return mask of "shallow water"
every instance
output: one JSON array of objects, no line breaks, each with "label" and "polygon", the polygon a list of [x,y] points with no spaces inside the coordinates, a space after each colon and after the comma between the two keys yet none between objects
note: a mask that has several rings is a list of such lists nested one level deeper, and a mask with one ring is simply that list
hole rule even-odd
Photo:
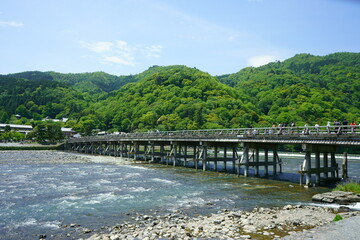
[{"label": "shallow water", "polygon": [[[46,235],[50,239],[75,239],[82,235],[82,227],[104,231],[108,231],[104,227],[131,220],[137,212],[145,214],[155,214],[159,215],[178,210],[185,212],[190,215],[207,214],[226,208],[248,210],[258,206],[274,206],[288,204],[310,204],[311,198],[315,193],[329,190],[321,187],[306,189],[299,187],[297,174],[295,174],[302,159],[298,157],[291,157],[284,160],[283,174],[279,174],[276,180],[237,176],[233,174],[221,173],[209,171],[203,172],[191,168],[173,167],[160,164],[139,164],[133,165],[119,158],[109,157],[92,157],[90,162],[37,161],[36,156],[30,161],[20,161],[0,159],[0,239],[38,239],[38,235]],[[350,176],[360,177],[360,161],[356,159],[349,162]],[[70,224],[80,225],[80,227],[69,227]]]}]

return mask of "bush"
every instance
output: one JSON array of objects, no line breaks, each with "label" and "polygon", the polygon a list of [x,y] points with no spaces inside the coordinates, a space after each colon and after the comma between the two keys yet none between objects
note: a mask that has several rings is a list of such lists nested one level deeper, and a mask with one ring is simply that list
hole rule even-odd
[{"label": "bush", "polygon": [[334,216],[333,222],[339,221],[343,219],[341,215],[337,214],[336,214],[335,218]]},{"label": "bush", "polygon": [[352,192],[356,194],[360,194],[360,184],[355,182],[348,182],[350,183],[345,183],[337,185],[335,189],[333,190],[336,191],[341,191]]}]

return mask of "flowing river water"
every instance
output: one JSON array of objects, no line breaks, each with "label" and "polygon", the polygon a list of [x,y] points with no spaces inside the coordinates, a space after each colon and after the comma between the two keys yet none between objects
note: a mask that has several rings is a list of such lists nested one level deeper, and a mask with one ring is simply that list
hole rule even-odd
[{"label": "flowing river water", "polygon": [[[249,210],[255,207],[281,206],[287,204],[311,204],[311,196],[317,193],[330,190],[324,187],[313,187],[308,189],[298,186],[299,177],[296,173],[303,159],[300,155],[292,154],[280,155],[284,162],[283,173],[273,178],[260,178],[237,176],[229,173],[209,171],[197,171],[193,168],[175,167],[159,164],[135,163],[121,158],[83,155],[60,152],[44,151],[0,151],[0,239],[39,239],[39,235],[46,235],[48,239],[71,239],[86,238],[92,234],[83,234],[83,228],[92,229],[92,233],[97,232],[106,232],[110,226],[126,221],[130,221],[136,217],[136,213],[160,215],[175,211],[181,211],[191,215],[208,214],[225,209],[234,209]],[[349,157],[349,176],[356,181],[360,181],[360,157]]]}]

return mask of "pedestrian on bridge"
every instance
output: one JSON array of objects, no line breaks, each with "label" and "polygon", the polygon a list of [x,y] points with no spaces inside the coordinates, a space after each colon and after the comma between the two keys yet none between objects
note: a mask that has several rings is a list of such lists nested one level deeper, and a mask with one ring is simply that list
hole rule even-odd
[{"label": "pedestrian on bridge", "polygon": [[335,133],[337,134],[341,134],[341,130],[340,123],[339,121],[335,121],[334,123],[335,129]]},{"label": "pedestrian on bridge", "polygon": [[291,122],[290,126],[291,128],[291,133],[294,133],[295,127],[295,125],[296,127],[295,122]]},{"label": "pedestrian on bridge", "polygon": [[315,125],[316,133],[319,134],[320,128],[319,124],[317,122]]},{"label": "pedestrian on bridge", "polygon": [[306,135],[309,134],[309,130],[308,125],[309,124],[305,123],[303,133],[304,134]]},{"label": "pedestrian on bridge", "polygon": [[330,121],[328,121],[326,127],[327,127],[327,131],[329,135],[331,132],[330,127],[331,129],[331,125]]},{"label": "pedestrian on bridge", "polygon": [[351,129],[351,133],[354,133],[355,131],[356,125],[355,121],[353,121],[350,123]]},{"label": "pedestrian on bridge", "polygon": [[348,122],[345,118],[342,123],[343,127],[343,132],[346,133],[347,133],[347,128]]}]

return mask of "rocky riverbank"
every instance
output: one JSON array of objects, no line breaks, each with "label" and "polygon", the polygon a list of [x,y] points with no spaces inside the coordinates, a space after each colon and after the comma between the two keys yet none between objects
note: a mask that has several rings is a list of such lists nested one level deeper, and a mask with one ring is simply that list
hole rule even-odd
[{"label": "rocky riverbank", "polygon": [[[185,215],[180,211],[163,216],[153,216],[137,214],[133,217],[133,222],[128,222],[112,227],[107,234],[95,234],[87,238],[89,240],[98,240],[139,239],[222,239],[277,239],[297,232],[302,231],[326,224],[331,222],[338,213],[335,209],[311,206],[296,206],[288,205],[283,207],[265,208],[256,208],[249,212],[241,211],[231,211],[225,210],[209,216],[204,216],[190,217]],[[357,212],[348,212],[346,213],[339,213],[345,218],[360,214]],[[84,233],[91,234],[90,229],[84,229]]]}]

